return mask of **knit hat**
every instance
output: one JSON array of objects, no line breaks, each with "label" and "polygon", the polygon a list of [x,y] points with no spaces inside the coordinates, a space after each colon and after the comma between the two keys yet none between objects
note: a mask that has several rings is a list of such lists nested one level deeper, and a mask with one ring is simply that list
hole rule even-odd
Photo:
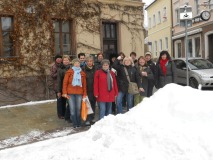
[{"label": "knit hat", "polygon": [[81,63],[79,62],[81,61],[77,58],[76,58],[72,60],[72,64],[76,63],[77,62]]},{"label": "knit hat", "polygon": [[107,63],[109,65],[110,65],[110,61],[107,59],[103,59],[101,62],[102,67],[104,63],[105,65]]},{"label": "knit hat", "polygon": [[62,58],[62,56],[58,54],[55,56],[55,60],[58,58]]},{"label": "knit hat", "polygon": [[152,53],[150,52],[146,52],[145,55],[146,57],[148,55],[152,56]]}]

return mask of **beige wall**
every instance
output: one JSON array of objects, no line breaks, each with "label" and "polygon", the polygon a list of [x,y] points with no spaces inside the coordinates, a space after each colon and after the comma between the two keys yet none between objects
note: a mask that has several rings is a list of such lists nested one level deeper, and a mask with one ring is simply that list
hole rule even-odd
[{"label": "beige wall", "polygon": [[[157,0],[147,8],[148,16],[148,21],[149,25],[148,32],[148,41],[151,42],[152,42],[152,46],[148,49],[153,53],[153,57],[155,58],[159,56],[159,52],[162,50],[168,50],[171,55],[172,53],[171,36],[171,29],[172,25],[171,16],[171,0]],[[168,38],[168,49],[166,46],[166,38]],[[155,14],[155,24],[154,26],[153,17]],[[160,16],[161,22],[159,22],[159,13],[160,11]],[[162,39],[162,48],[160,47],[161,41]],[[156,41],[157,43],[157,48],[156,45]],[[164,9],[166,6],[166,10]],[[150,20],[151,18],[151,22],[150,24]]]},{"label": "beige wall", "polygon": [[[90,53],[97,53],[103,50],[102,46],[102,42],[101,31],[102,33],[101,25],[102,21],[116,22],[118,27],[118,52],[124,52],[128,56],[132,51],[136,52],[139,56],[144,54],[144,42],[143,23],[144,19],[143,14],[143,10],[139,8],[134,7],[143,7],[144,4],[140,2],[135,2],[120,0],[121,1],[113,0],[99,0],[100,3],[102,3],[100,19],[94,18],[92,24],[96,23],[97,27],[96,32],[91,33],[81,27],[82,21],[78,19],[77,32],[77,53],[81,52]],[[120,9],[114,9],[112,6],[113,4],[115,8],[117,7]],[[89,23],[91,22],[86,22]]]}]

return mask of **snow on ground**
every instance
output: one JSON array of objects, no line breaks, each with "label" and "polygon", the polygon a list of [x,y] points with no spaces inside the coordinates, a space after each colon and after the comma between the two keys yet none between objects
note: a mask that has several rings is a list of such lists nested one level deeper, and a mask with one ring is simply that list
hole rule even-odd
[{"label": "snow on ground", "polygon": [[213,128],[212,130],[213,122],[212,91],[203,91],[197,90],[187,87],[179,86],[174,84],[170,84],[159,90],[150,98],[146,98],[143,102],[125,114],[114,116],[109,116],[93,125],[89,131],[77,134],[48,140],[36,143],[0,151],[0,160],[6,160],[71,160],[107,160],[111,159],[128,160],[212,160],[213,158]]},{"label": "snow on ground", "polygon": [[54,138],[66,136],[78,132],[73,129],[68,128],[64,128],[61,130],[57,130],[53,132],[49,133],[43,132],[45,131],[35,130],[29,132],[29,133],[19,136],[12,137],[8,139],[2,140],[0,140],[0,150],[6,148],[12,147],[20,145],[27,144],[35,142],[49,139]]},{"label": "snow on ground", "polygon": [[25,106],[36,105],[46,103],[52,103],[56,101],[56,99],[52,99],[54,100],[50,100],[38,101],[33,101],[25,103],[13,105],[0,106],[0,109],[9,108],[14,107]]}]

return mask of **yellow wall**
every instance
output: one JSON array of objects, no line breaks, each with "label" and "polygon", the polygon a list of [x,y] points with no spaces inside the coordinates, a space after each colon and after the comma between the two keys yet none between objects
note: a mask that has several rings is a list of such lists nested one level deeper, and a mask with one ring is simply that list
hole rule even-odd
[{"label": "yellow wall", "polygon": [[[116,22],[118,29],[118,52],[124,52],[127,56],[133,51],[137,53],[137,57],[144,54],[144,30],[143,25],[144,19],[143,14],[143,10],[137,7],[143,7],[144,3],[140,2],[128,0],[91,0],[90,3],[99,1],[98,2],[102,4],[101,11],[100,19],[95,19],[92,23],[97,23],[97,32],[91,33],[88,32],[83,28],[81,26],[82,21],[80,20],[77,21],[77,53],[81,52],[90,53],[97,53],[103,50],[101,32],[101,25],[102,21]],[[91,46],[89,48],[83,46]],[[133,9],[130,7],[136,7]]]},{"label": "yellow wall", "polygon": [[[172,43],[171,38],[172,36],[171,31],[172,25],[172,21],[171,14],[172,16],[171,9],[171,0],[157,0],[147,8],[148,16],[148,24],[149,22],[150,23],[149,19],[150,17],[151,19],[151,26],[150,28],[150,24],[148,26],[149,26],[148,31],[148,41],[151,42],[152,42],[152,44],[149,48],[153,55],[153,58],[155,58],[159,57],[159,51],[167,49],[172,56]],[[161,21],[162,22],[158,23],[158,14],[159,10],[161,14]],[[153,15],[155,15],[156,23],[155,27],[154,25],[153,27]],[[168,37],[168,50],[166,47],[165,38]],[[155,47],[155,41],[157,41],[157,52],[154,51],[156,51],[154,45]],[[160,39],[162,39],[162,50],[160,47]],[[164,7],[166,7],[166,15],[164,12]],[[162,18],[165,16],[167,18]]]}]

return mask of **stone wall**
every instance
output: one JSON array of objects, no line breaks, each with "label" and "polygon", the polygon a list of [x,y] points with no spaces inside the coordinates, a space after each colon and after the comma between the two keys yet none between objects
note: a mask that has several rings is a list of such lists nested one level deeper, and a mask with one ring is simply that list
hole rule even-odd
[{"label": "stone wall", "polygon": [[[139,2],[135,2],[107,0],[92,0],[88,2],[79,0],[73,2],[64,0],[48,0],[50,1],[40,0],[35,5],[33,0],[20,2],[15,0],[8,1],[6,0],[1,0],[0,14],[6,15],[10,15],[14,17],[14,32],[12,35],[16,49],[16,56],[9,58],[4,58],[0,57],[0,106],[8,104],[14,104],[24,102],[54,98],[54,93],[51,88],[50,67],[53,62],[54,53],[53,36],[53,31],[52,18],[70,19],[74,20],[75,24],[74,32],[75,32],[76,53],[82,52],[89,53],[97,53],[102,51],[101,28],[102,21],[108,21],[117,22],[119,25],[120,34],[119,38],[120,50],[128,54],[133,51],[142,55],[144,51],[143,17],[142,10],[143,4]],[[26,13],[25,9],[29,4],[34,6],[35,10],[33,14]],[[74,5],[73,3],[78,3]]]}]

